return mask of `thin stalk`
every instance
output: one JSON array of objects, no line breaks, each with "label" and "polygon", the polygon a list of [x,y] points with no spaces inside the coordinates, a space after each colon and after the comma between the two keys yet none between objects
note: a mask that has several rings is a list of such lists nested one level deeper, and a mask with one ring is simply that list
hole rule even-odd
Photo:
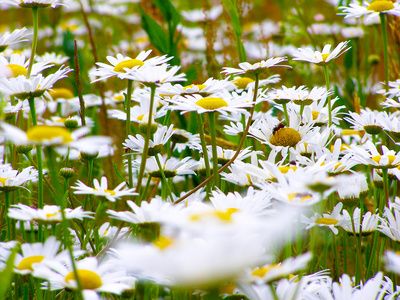
[{"label": "thin stalk", "polygon": [[156,87],[155,85],[152,85],[151,88],[150,108],[149,109],[149,118],[146,131],[145,142],[142,157],[137,183],[136,192],[139,192],[145,169],[148,151],[151,132],[152,119],[152,115],[154,103],[154,99]]},{"label": "thin stalk", "polygon": [[5,204],[6,208],[7,228],[7,235],[8,241],[10,241],[12,240],[11,233],[11,220],[7,213],[10,207],[10,197],[9,192],[6,191],[4,194],[5,194]]},{"label": "thin stalk", "polygon": [[167,189],[168,194],[171,199],[172,203],[174,200],[174,199],[168,182],[166,178],[163,170],[163,166],[161,164],[160,160],[158,156],[160,154],[156,154],[155,157],[158,167],[159,167],[162,178]]},{"label": "thin stalk", "polygon": [[75,69],[76,81],[75,79],[76,85],[76,89],[77,89],[80,107],[79,115],[81,119],[82,126],[86,126],[85,117],[85,105],[84,100],[82,94],[82,87],[80,77],[80,73],[79,58],[77,44],[76,40],[74,40],[74,51]]},{"label": "thin stalk", "polygon": [[32,69],[33,64],[36,53],[37,44],[38,38],[38,7],[32,7],[33,21],[33,26],[34,30],[33,37],[31,52],[31,54],[26,78],[29,80]]},{"label": "thin stalk", "polygon": [[208,115],[210,127],[210,131],[212,146],[212,152],[213,156],[212,159],[213,165],[214,185],[219,188],[219,182],[218,161],[217,149],[216,138],[216,112],[212,112],[208,114]]},{"label": "thin stalk", "polygon": [[[198,124],[198,128],[200,133],[201,144],[203,153],[206,171],[206,176],[207,178],[210,177],[211,172],[210,171],[210,163],[206,146],[205,136],[204,131],[203,124],[202,115],[198,114],[196,114]],[[207,183],[207,191],[209,186]]]},{"label": "thin stalk", "polygon": [[[253,98],[253,105],[250,112],[250,116],[248,120],[247,125],[244,131],[235,154],[234,155],[227,163],[218,170],[218,174],[224,170],[230,166],[236,159],[238,156],[243,145],[251,124],[252,119],[254,114],[255,107],[254,105],[256,101],[259,83],[259,75],[255,75],[255,86]],[[174,204],[178,204],[204,186],[213,179],[213,175],[210,175],[210,176],[197,186],[189,192],[185,194],[185,195],[174,202]]]},{"label": "thin stalk", "polygon": [[388,92],[388,76],[389,78],[388,71],[388,54],[387,41],[387,37],[386,22],[385,13],[381,13],[379,14],[381,23],[382,31],[383,46],[384,56],[384,60],[385,80],[385,91]]},{"label": "thin stalk", "polygon": [[[126,119],[126,136],[129,140],[129,136],[131,133],[131,98],[132,94],[133,82],[132,80],[128,80],[127,87],[127,93],[125,96],[125,105],[127,118]],[[132,155],[128,155],[128,178],[129,188],[133,188],[133,180],[132,159]]]},{"label": "thin stalk", "polygon": [[289,119],[287,107],[287,103],[283,103],[282,105],[284,112],[285,119],[286,123],[287,128],[288,127],[290,126],[289,121]]},{"label": "thin stalk", "polygon": [[[329,73],[328,68],[326,63],[324,63],[323,66],[325,78],[326,84],[326,86],[327,94],[330,88]],[[329,128],[332,124],[332,113],[331,102],[331,98],[329,94],[327,97],[328,108],[329,120]]]}]

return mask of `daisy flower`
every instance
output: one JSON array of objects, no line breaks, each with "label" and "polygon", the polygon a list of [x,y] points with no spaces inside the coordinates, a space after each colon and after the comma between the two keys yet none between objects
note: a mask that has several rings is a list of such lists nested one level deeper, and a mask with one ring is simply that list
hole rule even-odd
[{"label": "daisy flower", "polygon": [[57,241],[54,236],[50,236],[45,242],[44,244],[40,243],[35,243],[31,244],[27,243],[21,244],[22,254],[17,253],[14,263],[15,267],[14,272],[24,275],[32,273],[35,267],[47,261],[60,260],[58,261],[66,262],[70,257],[67,250],[59,253],[61,242]]},{"label": "daisy flower", "polygon": [[129,196],[138,195],[134,192],[135,188],[129,189],[125,186],[127,182],[123,182],[116,187],[116,188],[112,190],[108,189],[107,177],[103,176],[100,182],[96,179],[93,180],[93,188],[86,185],[78,180],[77,186],[72,186],[72,189],[75,189],[74,194],[91,194],[97,196],[101,196],[112,202],[114,202],[118,199],[124,196]]},{"label": "daisy flower", "polygon": [[400,274],[400,254],[399,254],[396,252],[392,251],[388,250],[390,251],[386,251],[385,256],[384,254],[385,267],[387,270],[393,272],[397,274]]},{"label": "daisy flower", "polygon": [[129,57],[126,57],[121,54],[117,54],[117,57],[109,56],[106,57],[108,61],[111,65],[106,64],[102,63],[96,63],[99,68],[94,71],[90,72],[90,76],[94,76],[99,78],[92,81],[92,83],[110,78],[111,77],[116,76],[121,79],[125,79],[126,74],[129,70],[134,71],[143,66],[153,66],[162,64],[172,59],[172,57],[167,57],[166,55],[159,57],[159,56],[148,59],[147,58],[153,50],[149,50],[147,51],[143,51],[137,55],[137,57],[133,59]]},{"label": "daisy flower", "polygon": [[[148,153],[149,156],[153,156],[161,152],[163,146],[168,142],[171,137],[173,133],[173,125],[170,125],[170,127],[164,126],[158,128],[149,142],[149,146]],[[128,149],[132,150],[134,154],[139,154],[143,153],[143,150],[145,142],[143,135],[137,134],[136,137],[129,135],[128,137],[122,145]]]},{"label": "daisy flower", "polygon": [[[120,294],[131,286],[122,282],[128,278],[128,277],[124,271],[120,268],[116,268],[114,264],[107,261],[100,263],[98,261],[95,257],[87,257],[75,263],[83,293],[85,299],[98,299],[98,293],[105,292],[115,294]],[[77,284],[73,268],[70,260],[65,263],[58,261],[54,261],[50,263],[45,263],[34,270],[33,276],[44,279],[48,282],[48,287],[51,290],[57,290],[65,288],[75,290],[77,289]]]},{"label": "daisy flower", "polygon": [[277,264],[267,264],[257,268],[249,270],[246,270],[243,280],[254,282],[258,284],[268,283],[286,277],[306,268],[312,257],[312,254],[308,252],[299,256],[295,257],[288,258],[282,262]]},{"label": "daisy flower", "polygon": [[191,149],[197,150],[201,149],[200,140],[199,134],[193,134],[187,131],[180,129],[173,129],[173,133],[171,137],[171,142],[175,144],[175,148],[180,154],[187,147]]},{"label": "daisy flower", "polygon": [[0,191],[8,192],[15,190],[30,181],[35,182],[38,180],[38,171],[33,168],[34,167],[30,167],[24,168],[20,173],[18,170],[14,170],[11,167],[7,168],[0,168]]},{"label": "daisy flower", "polygon": [[342,42],[338,44],[332,52],[331,49],[331,44],[325,45],[321,52],[313,49],[309,47],[307,48],[300,48],[296,51],[292,52],[293,60],[304,61],[320,65],[327,63],[334,59],[335,59],[345,52],[350,49],[350,47],[346,48],[349,41],[345,41],[347,42]]},{"label": "daisy flower", "polygon": [[204,97],[206,97],[219,92],[226,90],[230,91],[234,89],[235,87],[233,83],[225,80],[217,80],[212,78],[208,78],[204,83],[200,84],[194,84],[186,86],[183,86],[179,84],[172,85],[171,83],[167,83],[161,86],[157,91],[161,96],[167,96],[171,97],[175,95],[185,96],[187,95],[198,94]]},{"label": "daisy flower", "polygon": [[[354,210],[352,218],[349,213],[347,210],[343,210],[342,219],[345,221],[339,225],[341,227],[349,234],[353,235],[354,233],[363,235],[364,236],[368,235],[377,230],[380,218],[377,214],[373,214],[369,211],[364,214],[361,219],[360,212],[360,208],[356,207]],[[354,230],[352,224],[352,219],[354,220]]]},{"label": "daisy flower", "polygon": [[344,119],[351,124],[354,130],[363,130],[367,133],[372,135],[376,135],[380,133],[383,128],[381,120],[385,118],[385,112],[380,112],[367,108],[365,109],[361,109],[360,114],[354,112],[350,112],[347,114],[351,117],[344,117]]},{"label": "daisy flower", "polygon": [[287,61],[287,57],[275,57],[277,58],[272,57],[265,61],[266,60],[252,64],[245,62],[239,63],[239,69],[237,68],[224,67],[222,72],[220,73],[223,73],[227,75],[233,75],[231,74],[238,75],[242,74],[249,75],[257,75],[263,73],[265,73],[269,68],[274,67],[283,67],[292,68],[289,66],[283,65],[279,65],[279,63]]},{"label": "daisy flower", "polygon": [[400,16],[400,8],[399,4],[390,0],[380,0],[378,1],[373,1],[371,2],[363,1],[362,5],[355,3],[351,3],[348,7],[344,6],[338,8],[342,10],[342,13],[339,14],[344,16],[344,18],[359,18],[366,15],[366,20],[370,20],[378,17],[380,13],[389,14],[396,16]]},{"label": "daisy flower", "polygon": [[53,52],[51,53],[46,52],[46,53],[40,56],[38,56],[34,59],[38,62],[40,62],[48,64],[62,65],[66,63],[69,59],[69,57],[65,56],[64,56],[61,54],[57,54]]},{"label": "daisy flower", "polygon": [[[225,115],[229,112],[245,112],[244,108],[252,106],[253,92],[249,91],[248,93],[243,93],[242,95],[232,94],[232,95],[227,92],[222,95],[218,95],[218,97],[203,97],[200,95],[192,94],[194,95],[183,97],[178,97],[171,99],[166,99],[166,101],[172,104],[167,109],[181,111],[181,115],[188,112],[193,111],[200,113],[218,112]],[[259,96],[258,99],[262,99]]]},{"label": "daisy flower", "polygon": [[[247,90],[251,89],[254,90],[255,86],[255,81],[252,79],[248,77],[238,77],[233,79],[232,83],[236,86],[236,91],[238,92],[242,90]],[[258,86],[261,87],[270,84],[274,84],[280,81],[280,75],[276,74],[271,76],[266,79],[259,80],[259,82]]]},{"label": "daisy flower", "polygon": [[50,98],[48,91],[50,89],[53,87],[54,83],[63,78],[67,77],[67,74],[72,70],[68,67],[64,67],[62,66],[57,72],[46,77],[41,74],[33,76],[29,79],[23,76],[19,76],[15,78],[0,78],[0,92],[5,94],[14,96],[19,99],[24,100],[26,99],[40,97],[44,95]]},{"label": "daisy flower", "polygon": [[[8,215],[11,218],[22,221],[35,221],[39,223],[47,224],[51,224],[60,223],[62,220],[62,216],[60,207],[55,205],[44,205],[43,209],[38,209],[19,203],[20,204],[13,205],[9,208]],[[92,218],[92,212],[84,211],[81,206],[74,209],[67,208],[64,210],[66,219],[77,219],[81,220],[84,218]]]},{"label": "daisy flower", "polygon": [[27,33],[27,28],[24,28],[15,30],[11,33],[9,31],[5,32],[1,35],[0,36],[0,53],[2,52],[9,46],[17,43],[24,42],[28,41],[27,37],[31,35],[31,33]]},{"label": "daisy flower", "polygon": [[59,2],[62,0],[1,0],[0,3],[13,5],[18,7],[25,8],[41,8],[50,7],[55,8],[58,6],[62,6],[64,5]]},{"label": "daisy flower", "polygon": [[[390,98],[399,97],[400,95],[400,79],[395,80],[397,81],[390,81],[388,82],[388,86],[389,88],[387,93],[385,89],[378,90],[376,93],[379,94],[383,94],[387,97]],[[382,103],[381,104],[382,106]]]},{"label": "daisy flower", "polygon": [[301,222],[306,225],[306,229],[309,229],[316,226],[324,227],[328,227],[336,236],[338,233],[338,229],[335,227],[340,225],[343,221],[344,220],[340,218],[340,213],[343,207],[343,203],[339,202],[334,208],[330,214],[324,214],[322,215],[318,213],[315,213],[313,217],[309,218],[303,215],[301,219]]},{"label": "daisy flower", "polygon": [[[23,55],[17,54],[12,54],[9,60],[2,56],[0,56],[0,65],[8,71],[5,77],[8,78],[17,77],[21,75],[26,77],[28,70],[27,70],[30,61],[25,59],[27,58]],[[32,66],[31,76],[36,76],[45,69],[53,67],[47,63],[34,63]]]},{"label": "daisy flower", "polygon": [[392,240],[397,242],[400,241],[400,212],[397,208],[393,208],[393,212],[387,207],[385,207],[384,210],[383,217],[385,217],[381,219],[381,224],[379,225],[377,230],[379,231],[388,237]]},{"label": "daisy flower", "polygon": [[[167,157],[156,154],[159,156],[160,162],[163,167],[163,171],[166,178],[171,178],[176,176],[189,175],[193,175],[197,174],[193,171],[197,168],[198,164],[199,163],[188,157],[182,159],[178,159],[174,157],[167,159]],[[148,175],[152,177],[158,178],[162,178],[161,173],[155,158],[150,156],[147,160],[145,169]],[[139,170],[140,166],[140,161],[133,161],[133,168]]]},{"label": "daisy flower", "polygon": [[154,84],[158,85],[163,83],[179,81],[186,81],[185,73],[177,74],[181,67],[179,66],[175,66],[169,67],[169,65],[164,63],[164,64],[154,66],[150,65],[144,65],[138,69],[125,69],[127,73],[123,75],[123,79],[128,79],[138,81],[145,85],[150,86],[154,85]]}]

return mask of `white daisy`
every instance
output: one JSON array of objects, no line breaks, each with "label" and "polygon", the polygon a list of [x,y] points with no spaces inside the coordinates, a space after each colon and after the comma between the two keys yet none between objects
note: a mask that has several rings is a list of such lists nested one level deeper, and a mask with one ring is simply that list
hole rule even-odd
[{"label": "white daisy", "polygon": [[128,72],[122,76],[124,79],[128,79],[138,81],[146,85],[154,85],[154,84],[158,85],[163,83],[179,81],[186,81],[185,73],[177,74],[181,67],[179,66],[173,66],[169,68],[169,65],[164,63],[165,64],[154,66],[148,65],[144,65],[138,69],[129,69],[131,70],[125,69]]},{"label": "white daisy", "polygon": [[24,28],[15,30],[11,33],[8,31],[4,32],[0,37],[0,52],[2,52],[9,46],[17,43],[24,42],[28,41],[27,37],[31,35],[31,33],[27,33],[28,29],[24,27]]},{"label": "white daisy", "polygon": [[21,7],[22,8],[36,8],[34,7],[41,8],[50,7],[55,8],[58,6],[62,6],[65,4],[60,4],[61,0],[0,0],[0,4],[8,4]]},{"label": "white daisy", "polygon": [[70,57],[64,56],[61,54],[57,54],[53,52],[51,53],[46,52],[46,53],[40,56],[36,56],[35,60],[38,62],[40,62],[48,64],[62,65],[68,61]]},{"label": "white daisy", "polygon": [[8,168],[0,168],[0,191],[12,191],[20,187],[26,183],[30,181],[35,182],[38,180],[38,171],[33,168],[34,167],[30,167],[24,168],[20,173],[18,170],[14,170],[10,167]]},{"label": "white daisy", "polygon": [[275,67],[283,67],[292,68],[289,66],[283,65],[279,65],[279,63],[286,61],[287,61],[287,57],[275,57],[277,58],[272,57],[265,61],[266,60],[252,64],[245,62],[239,63],[239,68],[241,69],[226,67],[224,67],[222,72],[220,73],[223,73],[227,75],[235,74],[237,75],[241,74],[252,75],[258,74],[266,72],[268,68]]},{"label": "white daisy", "polygon": [[345,52],[350,49],[350,47],[346,48],[349,41],[345,41],[347,42],[342,42],[338,44],[332,52],[331,49],[331,44],[325,45],[321,52],[313,49],[309,47],[307,48],[300,48],[296,51],[291,54],[293,56],[293,60],[296,60],[310,62],[318,65],[328,63],[332,60],[335,59]]},{"label": "white daisy", "polygon": [[363,1],[362,6],[358,3],[351,3],[348,7],[344,6],[338,8],[342,10],[341,15],[344,15],[344,18],[359,18],[366,15],[366,19],[369,20],[376,18],[380,13],[389,14],[396,16],[400,16],[400,8],[399,3],[394,2],[390,0],[380,0],[378,1],[373,1],[371,2]]},{"label": "white daisy", "polygon": [[112,190],[108,189],[107,177],[103,176],[100,182],[96,179],[93,180],[93,188],[86,185],[82,182],[78,180],[77,182],[77,186],[72,186],[72,189],[75,189],[74,194],[91,194],[96,196],[100,196],[104,197],[110,201],[114,202],[118,199],[124,196],[132,196],[138,194],[134,192],[135,188],[129,189],[126,186],[126,182],[123,182],[116,187]]},{"label": "white daisy", "polygon": [[91,82],[92,83],[110,78],[111,77],[116,76],[121,79],[125,79],[126,74],[128,70],[134,71],[143,66],[153,66],[162,64],[173,58],[165,55],[160,57],[155,57],[148,59],[147,58],[153,50],[149,50],[147,51],[143,51],[137,55],[137,57],[133,59],[129,57],[126,57],[118,53],[116,57],[111,56],[107,56],[107,59],[111,65],[106,64],[102,63],[96,63],[98,67],[101,67],[90,73],[90,76],[94,76],[99,77]]},{"label": "white daisy", "polygon": [[[39,223],[49,224],[60,223],[62,220],[62,216],[60,207],[55,205],[46,205],[41,209],[37,209],[20,203],[20,204],[13,205],[9,208],[8,215],[11,218],[22,221],[35,221]],[[93,218],[92,216],[93,212],[84,211],[81,206],[74,209],[67,208],[64,210],[66,219],[77,219],[81,220],[84,218]]]},{"label": "white daisy", "polygon": [[301,221],[302,223],[306,225],[306,229],[309,229],[315,226],[327,227],[336,235],[338,234],[338,230],[335,226],[340,226],[341,223],[343,223],[343,219],[340,217],[340,213],[343,207],[343,203],[339,202],[334,208],[330,214],[324,214],[322,215],[318,213],[316,213],[310,218],[307,217],[303,215]]}]

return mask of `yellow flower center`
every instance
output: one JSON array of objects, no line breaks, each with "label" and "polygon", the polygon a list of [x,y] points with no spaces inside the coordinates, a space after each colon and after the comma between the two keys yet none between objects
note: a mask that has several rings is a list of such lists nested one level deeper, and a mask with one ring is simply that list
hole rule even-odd
[{"label": "yellow flower center", "polygon": [[319,114],[320,113],[316,111],[312,111],[312,119],[315,120],[318,118]]},{"label": "yellow flower center", "polygon": [[270,143],[276,146],[281,146],[285,147],[287,146],[291,147],[295,147],[297,143],[301,140],[301,136],[299,132],[292,128],[286,128],[286,127],[280,129],[273,134],[270,139]]},{"label": "yellow flower center", "polygon": [[254,80],[248,77],[241,77],[243,78],[238,78],[233,81],[234,84],[240,89],[246,89],[249,83],[254,82]]},{"label": "yellow flower center", "polygon": [[304,194],[300,193],[289,193],[288,196],[290,202],[294,202],[292,201],[296,198],[298,198],[300,202],[302,202],[304,201],[312,198],[312,195],[305,193]]},{"label": "yellow flower center", "polygon": [[220,98],[216,97],[205,97],[207,98],[203,98],[197,101],[196,104],[201,107],[208,110],[214,110],[218,109],[222,107],[227,107],[228,105],[226,101]]},{"label": "yellow flower center", "polygon": [[6,184],[6,181],[12,177],[8,177],[6,178],[0,178],[0,182],[2,185],[3,186],[7,185]]},{"label": "yellow flower center", "polygon": [[144,64],[141,60],[133,59],[128,59],[130,60],[125,60],[119,63],[114,67],[113,71],[121,73],[125,73],[125,68],[131,69],[134,67],[139,66],[139,67],[144,65]]},{"label": "yellow flower center", "polygon": [[46,218],[50,219],[50,218],[58,216],[57,215],[57,213],[48,213],[47,215],[46,213]]},{"label": "yellow flower center", "polygon": [[115,100],[119,102],[121,102],[125,100],[124,96],[122,95],[118,95],[114,97],[114,101]]},{"label": "yellow flower center", "polygon": [[173,240],[163,236],[160,236],[158,240],[154,242],[154,245],[160,249],[161,250],[163,250],[173,244],[174,242]]},{"label": "yellow flower center", "polygon": [[198,221],[204,217],[210,217],[208,216],[215,217],[227,223],[231,222],[232,220],[232,215],[235,213],[240,211],[239,209],[235,208],[229,208],[224,211],[220,211],[208,212],[204,213],[194,214],[190,217],[191,221]]},{"label": "yellow flower center", "polygon": [[[105,189],[104,192],[107,193],[108,193],[112,196],[114,196],[116,194],[114,190]],[[98,189],[94,188],[93,189],[94,191],[98,191]]]},{"label": "yellow flower center", "polygon": [[29,129],[26,133],[28,140],[35,142],[42,142],[45,140],[52,140],[56,138],[62,138],[62,143],[68,143],[73,141],[71,134],[67,129],[62,127],[56,126],[39,125],[33,127]]},{"label": "yellow flower center", "polygon": [[323,59],[324,63],[330,54],[329,53],[327,54],[322,54],[322,61]]},{"label": "yellow flower center", "polygon": [[[394,155],[387,155],[388,159],[388,164],[386,165],[392,165],[392,164],[396,158]],[[378,164],[380,164],[380,161],[382,157],[381,155],[377,155],[377,156],[372,157],[372,160]]]},{"label": "yellow flower center", "polygon": [[74,95],[72,91],[68,89],[64,88],[53,88],[51,92],[50,90],[49,93],[53,100],[60,99],[70,99],[74,98]]},{"label": "yellow flower center", "polygon": [[207,85],[200,85],[202,84],[198,85],[192,85],[194,84],[190,85],[189,85],[183,88],[185,90],[190,89],[194,87],[198,87],[200,92],[202,90],[207,87],[205,86]]},{"label": "yellow flower center", "polygon": [[33,255],[35,256],[30,256],[25,258],[21,261],[17,267],[18,270],[28,270],[33,271],[32,264],[36,263],[40,263],[45,257],[46,256],[38,255]]},{"label": "yellow flower center", "polygon": [[391,1],[381,0],[374,0],[367,8],[367,10],[378,12],[387,11],[395,8],[392,2]]},{"label": "yellow flower center", "polygon": [[[98,288],[102,286],[102,281],[100,276],[96,273],[90,270],[78,269],[77,272],[82,289],[89,289],[93,290]],[[66,275],[65,280],[67,283],[71,280],[76,280],[75,276],[74,271],[73,271]]]},{"label": "yellow flower center", "polygon": [[16,77],[17,77],[21,75],[26,76],[27,74],[27,69],[24,67],[20,65],[16,64],[8,64],[6,67],[10,70],[12,74],[9,78]]},{"label": "yellow flower center", "polygon": [[319,218],[315,220],[316,225],[317,224],[326,225],[336,225],[339,221],[337,219],[329,218]]},{"label": "yellow flower center", "polygon": [[290,166],[280,166],[282,167],[278,167],[279,171],[284,174],[285,174],[290,170],[294,170],[294,172],[297,168],[298,167]]},{"label": "yellow flower center", "polygon": [[279,266],[278,264],[273,264],[268,266],[259,268],[251,272],[253,273],[250,273],[254,276],[260,277],[261,278],[265,276],[268,272],[275,268]]}]

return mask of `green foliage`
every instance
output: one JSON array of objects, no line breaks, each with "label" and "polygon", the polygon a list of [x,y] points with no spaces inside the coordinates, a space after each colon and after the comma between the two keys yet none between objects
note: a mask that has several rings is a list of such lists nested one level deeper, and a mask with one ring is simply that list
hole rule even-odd
[{"label": "green foliage", "polygon": [[13,274],[14,262],[17,251],[17,250],[16,246],[11,252],[6,264],[6,266],[3,271],[0,272],[0,283],[1,281],[0,288],[0,299],[5,299],[5,296],[10,286],[12,280]]}]

